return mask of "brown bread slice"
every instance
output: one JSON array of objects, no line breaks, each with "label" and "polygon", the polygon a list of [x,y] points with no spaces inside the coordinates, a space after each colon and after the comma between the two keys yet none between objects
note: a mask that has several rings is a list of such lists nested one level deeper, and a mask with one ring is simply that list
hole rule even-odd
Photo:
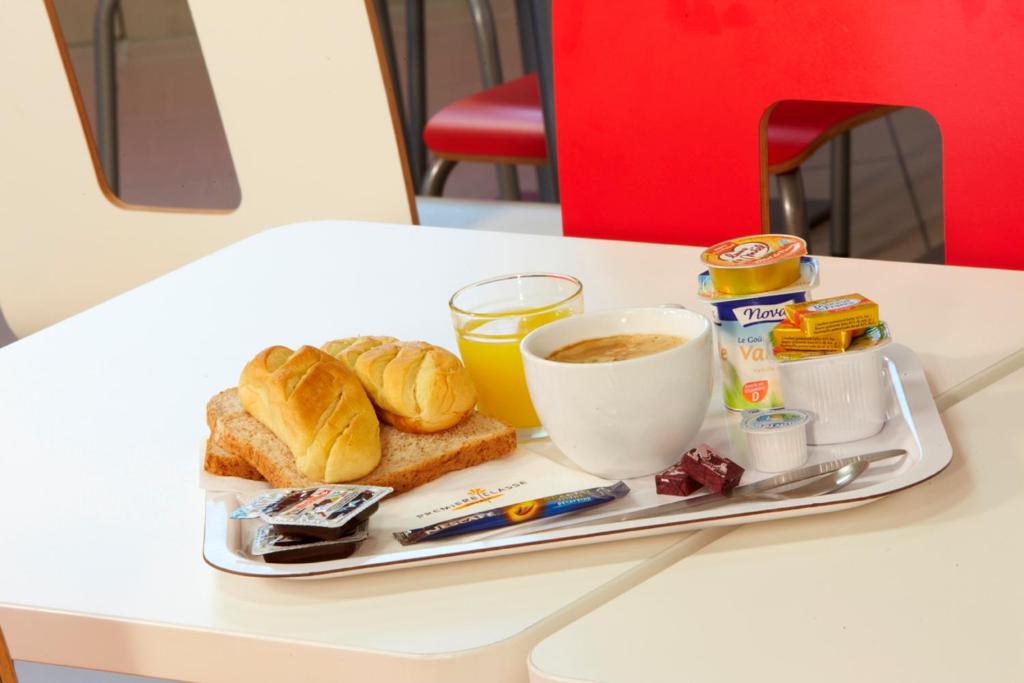
[{"label": "brown bread slice", "polygon": [[514,429],[499,421],[475,412],[455,426],[443,431],[430,434],[416,434],[401,431],[389,425],[381,424],[382,461],[376,469],[357,483],[392,487],[396,493],[407,491],[439,477],[446,473],[463,469],[505,456],[516,449],[516,434]]},{"label": "brown bread slice", "polygon": [[262,475],[244,460],[225,450],[213,440],[213,435],[207,441],[204,462],[204,470],[212,474],[223,476],[231,476],[260,481],[264,480]]},{"label": "brown bread slice", "polygon": [[[515,430],[501,422],[474,412],[461,423],[445,431],[432,434],[413,434],[400,431],[388,425],[381,425],[382,460],[379,466],[367,476],[353,483],[393,487],[396,493],[404,492],[451,472],[501,457],[516,449]],[[291,451],[267,427],[243,410],[220,417],[211,440],[228,453],[248,463],[275,487],[285,488],[303,487],[317,484],[298,471]],[[230,404],[230,397],[221,398],[225,406]]]},{"label": "brown bread slice", "polygon": [[211,474],[223,476],[232,476],[255,480],[262,480],[260,473],[243,459],[225,450],[215,442],[213,436],[218,421],[229,416],[245,413],[235,388],[230,388],[220,392],[210,399],[206,407],[206,420],[211,432],[211,437],[207,439],[204,460],[204,469]]},{"label": "brown bread slice", "polygon": [[236,415],[244,413],[245,411],[239,399],[238,393],[236,388],[232,387],[221,391],[209,400],[206,407],[206,418],[208,426],[212,434],[215,430],[217,421],[223,417],[231,415]]}]

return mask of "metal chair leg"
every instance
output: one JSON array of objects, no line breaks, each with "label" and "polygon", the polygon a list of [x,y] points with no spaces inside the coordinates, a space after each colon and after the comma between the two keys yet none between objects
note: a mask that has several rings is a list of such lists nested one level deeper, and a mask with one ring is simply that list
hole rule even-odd
[{"label": "metal chair leg", "polygon": [[95,76],[97,119],[97,140],[100,162],[107,185],[115,195],[120,196],[119,167],[119,143],[117,99],[115,19],[119,11],[120,0],[100,0],[96,7],[94,18]]},{"label": "metal chair leg", "polygon": [[891,116],[887,114],[885,118],[891,140],[894,147],[904,183],[911,201],[918,227],[926,250],[931,251],[931,244],[926,223],[906,163]]},{"label": "metal chair leg", "polygon": [[829,243],[831,256],[848,257],[850,253],[850,218],[851,214],[850,191],[850,183],[851,133],[847,131],[834,138],[830,144],[831,178],[831,198]]},{"label": "metal chair leg", "polygon": [[[494,87],[504,82],[496,32],[494,15],[489,0],[467,0],[473,24],[482,84],[484,88]],[[508,200],[517,200],[521,198],[516,168],[511,165],[497,165],[497,177],[501,198]]]},{"label": "metal chair leg", "polygon": [[559,202],[557,139],[554,107],[555,99],[553,80],[552,24],[552,0],[530,0],[529,4],[533,6],[531,27],[534,43],[537,47],[536,57],[538,78],[540,82],[547,148],[547,170],[544,176],[544,183],[541,187],[541,197],[543,201]]},{"label": "metal chair leg", "polygon": [[809,231],[806,202],[802,177],[799,167],[793,170],[776,175],[778,183],[784,222],[784,230],[788,233],[807,239]]},{"label": "metal chair leg", "polygon": [[385,62],[390,80],[404,143],[408,154],[413,146],[413,135],[410,129],[409,120],[405,107],[405,98],[402,91],[396,54],[393,30],[389,8],[386,0],[373,0],[373,19],[378,27],[384,52]]},{"label": "metal chair leg", "polygon": [[407,86],[408,118],[410,145],[408,151],[411,174],[415,183],[420,182],[423,177],[427,156],[423,135],[426,119],[426,80],[425,11],[424,0],[406,0]]},{"label": "metal chair leg", "polygon": [[427,172],[422,189],[422,194],[429,196],[441,196],[447,179],[457,162],[451,160],[438,158],[431,166]]}]

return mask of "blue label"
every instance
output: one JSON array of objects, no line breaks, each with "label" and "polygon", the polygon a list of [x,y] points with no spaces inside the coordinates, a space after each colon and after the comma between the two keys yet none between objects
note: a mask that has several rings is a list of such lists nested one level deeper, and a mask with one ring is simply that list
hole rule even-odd
[{"label": "blue label", "polygon": [[716,308],[717,320],[725,322],[735,321],[744,327],[767,323],[777,323],[785,320],[784,305],[791,303],[800,303],[806,301],[806,292],[799,291],[782,294],[759,296],[715,302],[711,303]]}]

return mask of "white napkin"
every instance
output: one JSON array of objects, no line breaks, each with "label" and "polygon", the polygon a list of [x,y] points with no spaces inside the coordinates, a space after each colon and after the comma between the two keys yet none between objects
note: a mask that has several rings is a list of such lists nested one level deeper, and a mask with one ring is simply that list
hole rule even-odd
[{"label": "white napkin", "polygon": [[[394,498],[386,498],[372,521],[373,528],[388,533],[416,528],[476,512],[543,497],[606,485],[610,482],[572,467],[560,465],[521,446],[510,456],[451,473]],[[472,538],[483,538],[487,534],[477,533]]]}]

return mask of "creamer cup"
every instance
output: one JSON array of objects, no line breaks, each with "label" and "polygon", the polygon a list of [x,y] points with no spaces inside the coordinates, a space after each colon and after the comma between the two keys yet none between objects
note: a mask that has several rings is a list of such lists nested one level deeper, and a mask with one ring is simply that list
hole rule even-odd
[{"label": "creamer cup", "polygon": [[777,472],[789,470],[803,465],[808,458],[807,445],[807,426],[811,419],[811,415],[804,411],[792,409],[777,409],[765,411],[752,411],[743,418],[742,429],[746,433],[752,462],[755,468],[764,472]]}]

